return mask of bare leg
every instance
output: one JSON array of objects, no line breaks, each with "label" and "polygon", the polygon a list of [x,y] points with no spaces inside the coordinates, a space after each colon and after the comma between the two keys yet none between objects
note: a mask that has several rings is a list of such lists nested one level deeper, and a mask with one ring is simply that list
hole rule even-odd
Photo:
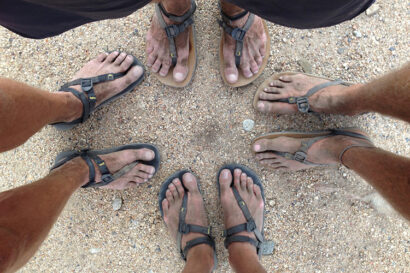
[{"label": "bare leg", "polygon": [[[248,31],[244,39],[244,47],[241,59],[240,69],[243,75],[247,78],[249,78],[258,73],[260,67],[261,67],[263,59],[266,53],[266,41],[267,39],[261,17],[255,16],[255,19],[251,27]],[[223,50],[225,65],[225,75],[227,80],[231,83],[235,83],[238,79],[238,69],[235,64],[235,58],[234,54],[236,42],[231,36],[224,32],[224,40],[225,42]],[[245,10],[226,1],[220,0],[221,8],[224,13],[231,17],[239,14]],[[248,18],[248,15],[240,19],[232,21],[230,25],[234,27],[243,27]]]},{"label": "bare leg", "polygon": [[[405,66],[380,78],[363,85],[359,84],[353,85],[349,87],[343,86],[331,86],[323,89],[309,98],[309,102],[313,111],[327,113],[354,115],[360,113],[372,111],[398,118],[410,122],[410,63],[407,63]],[[284,76],[279,80],[273,81],[266,91],[261,93],[257,105],[257,109],[262,112],[283,113],[285,114],[298,112],[295,104],[280,103],[271,101],[292,96],[302,96],[306,94],[309,89],[316,85],[328,81],[299,74],[292,76]]]},{"label": "bare leg", "polygon": [[[179,215],[184,195],[188,194],[186,222],[188,224],[203,226],[208,226],[208,221],[201,194],[198,190],[197,181],[194,175],[190,173],[183,174],[183,181],[181,181],[177,178],[169,185],[166,194],[166,199],[163,200],[162,204],[164,211],[164,220],[167,226],[169,232],[172,238],[176,238],[178,229],[179,219]],[[193,247],[188,251],[186,264],[183,273],[202,273],[211,272],[214,264],[213,249],[208,245],[204,244],[200,244]],[[191,232],[182,236],[181,244],[183,249],[187,242],[196,238],[205,236],[204,234]],[[185,191],[182,182],[188,191]]]},{"label": "bare leg", "polygon": [[[307,155],[307,160],[311,162],[325,164],[333,164],[342,163],[346,166],[355,171],[369,183],[401,213],[405,218],[410,219],[410,208],[409,204],[410,196],[410,159],[396,155],[386,151],[376,148],[367,148],[373,145],[366,140],[344,136],[332,136],[315,142],[308,150]],[[301,145],[301,139],[289,137],[279,137],[274,139],[262,139],[255,142],[252,148],[256,153],[256,159],[263,165],[276,169],[300,170],[313,167],[293,160],[287,159],[272,152],[273,151],[294,153],[300,149]],[[342,162],[340,162],[339,156],[345,148],[352,145],[358,145],[366,147],[353,147],[347,150],[343,155]]]},{"label": "bare leg", "polygon": [[[64,92],[58,92],[52,93],[42,90],[8,79],[0,78],[0,152],[6,151],[19,146],[35,133],[47,124],[58,122],[69,122],[81,117],[83,106],[79,99],[70,93]],[[74,78],[91,77],[103,74],[110,73],[124,72],[132,65],[133,61],[132,56],[128,56],[124,53],[114,52],[108,55],[104,53],[99,56],[88,63],[76,74]],[[97,105],[118,93],[131,83],[139,78],[143,71],[141,67],[137,66],[129,70],[130,71],[123,77],[110,82],[96,84],[94,88],[97,98]],[[80,86],[73,86],[79,91],[81,91]]]},{"label": "bare leg", "polygon": [[[88,181],[89,176],[87,164],[80,158],[75,158],[52,172],[46,177],[33,183],[4,192],[0,193],[0,272],[14,272],[25,264],[32,257],[46,237],[73,192]],[[109,170],[115,172],[135,160],[152,160],[154,156],[153,151],[146,149],[127,150],[100,156],[106,163]],[[105,187],[123,189],[147,181],[155,171],[152,166],[139,164],[122,177]],[[101,181],[101,175],[95,165],[96,173],[96,182]]]},{"label": "bare leg", "polygon": [[392,206],[406,218],[410,221],[410,159],[396,155],[392,153],[379,149],[372,149],[359,147],[355,147],[346,151],[343,156],[342,160],[345,165],[356,172],[370,184],[388,201],[392,204]]},{"label": "bare leg", "polygon": [[[223,170],[220,175],[221,202],[224,215],[225,229],[247,222],[234,196],[231,186],[232,182],[246,204],[251,214],[255,221],[257,228],[261,229],[263,218],[264,204],[259,186],[253,184],[253,180],[240,170],[238,169],[234,171],[234,178],[229,170]],[[259,261],[255,247],[249,243],[245,242],[233,242],[228,247],[229,257],[229,261],[235,272],[242,273],[262,273],[267,271],[262,266]],[[250,232],[243,231],[234,235],[247,236],[253,239],[256,238],[254,234]]]},{"label": "bare leg", "polygon": [[[164,29],[162,29],[155,14],[152,20],[151,27],[146,36],[147,52],[147,66],[150,67],[153,72],[158,73],[162,76],[166,76],[168,73],[172,63],[169,51],[169,42]],[[177,53],[178,56],[177,63],[173,71],[173,76],[176,82],[180,82],[184,81],[188,74],[188,69],[187,65],[189,53],[189,42],[188,29],[187,29],[175,38]],[[160,2],[168,13],[175,15],[180,16],[189,11],[191,4],[191,0],[163,0],[153,2]],[[167,24],[180,24],[170,20],[166,16],[162,16]]]}]

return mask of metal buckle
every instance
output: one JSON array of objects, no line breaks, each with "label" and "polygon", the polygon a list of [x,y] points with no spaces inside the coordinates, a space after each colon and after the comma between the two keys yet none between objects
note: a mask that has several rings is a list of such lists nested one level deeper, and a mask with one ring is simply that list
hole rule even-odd
[{"label": "metal buckle", "polygon": [[91,79],[82,79],[81,82],[81,86],[83,91],[86,92],[90,91],[93,87],[93,83]]},{"label": "metal buckle", "polygon": [[189,233],[189,229],[186,223],[179,223],[179,232],[183,233],[181,234],[185,234]]},{"label": "metal buckle", "polygon": [[309,111],[310,107],[308,102],[308,98],[306,97],[299,97],[297,98],[296,99],[296,103],[299,111],[305,113],[307,113]]},{"label": "metal buckle", "polygon": [[114,80],[114,75],[112,74],[108,74],[107,76],[107,80],[111,80],[110,81]]},{"label": "metal buckle", "polygon": [[232,30],[231,36],[237,41],[243,41],[243,39],[246,33],[247,32],[240,28],[236,28]]},{"label": "metal buckle", "polygon": [[170,25],[165,28],[166,35],[171,38],[176,37],[179,33],[179,28],[175,25]]},{"label": "metal buckle", "polygon": [[114,180],[112,176],[109,174],[105,174],[101,176],[103,177],[101,178],[104,183],[109,183],[113,181]]},{"label": "metal buckle", "polygon": [[247,221],[246,228],[249,233],[250,232],[254,231],[256,228],[256,224],[253,219],[251,220],[248,222]]},{"label": "metal buckle", "polygon": [[296,152],[293,159],[296,161],[303,163],[304,163],[304,162],[307,157],[306,153],[302,152],[298,151],[300,152]]}]

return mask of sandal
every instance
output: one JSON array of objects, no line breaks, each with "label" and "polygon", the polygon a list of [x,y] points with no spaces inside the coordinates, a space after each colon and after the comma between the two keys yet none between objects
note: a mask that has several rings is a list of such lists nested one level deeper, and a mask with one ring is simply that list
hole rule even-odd
[{"label": "sandal", "polygon": [[[57,155],[55,162],[50,171],[57,168],[61,166],[67,162],[77,157],[81,157],[87,164],[89,168],[89,181],[81,188],[96,187],[100,187],[105,186],[113,182],[128,172],[133,168],[139,163],[152,166],[155,168],[154,174],[157,172],[160,164],[160,157],[158,149],[154,146],[150,144],[129,144],[110,149],[98,150],[92,151],[87,149],[75,151],[69,151],[63,152]],[[132,163],[127,165],[115,173],[111,174],[106,165],[104,161],[97,155],[103,155],[124,150],[133,149],[141,149],[146,148],[152,150],[155,154],[154,159],[150,161],[136,161]],[[96,184],[95,177],[95,169],[94,165],[92,161],[95,162],[102,176],[101,177],[102,181],[97,183]]]},{"label": "sandal", "polygon": [[[170,56],[172,60],[172,64],[167,76],[163,77],[158,73],[154,73],[160,82],[168,86],[180,88],[187,86],[191,81],[195,72],[197,63],[196,42],[193,15],[196,9],[196,4],[194,0],[191,0],[191,9],[181,16],[174,15],[167,12],[160,2],[155,5],[156,15],[161,26],[164,30],[168,39],[169,43]],[[184,32],[189,27],[189,45],[188,68],[188,74],[185,80],[181,82],[176,82],[173,77],[173,70],[177,62],[178,55],[175,43],[175,39],[180,33]],[[180,24],[167,25],[163,17],[164,16],[171,20]]]},{"label": "sandal", "polygon": [[264,92],[264,88],[267,88],[271,82],[275,80],[279,80],[279,77],[287,75],[292,75],[303,74],[312,77],[329,80],[329,82],[322,83],[315,86],[309,90],[304,96],[296,97],[291,97],[275,100],[270,100],[267,102],[278,102],[292,104],[296,104],[299,112],[306,113],[316,113],[310,109],[309,101],[309,97],[326,87],[337,85],[349,86],[354,84],[337,79],[335,80],[324,77],[309,74],[298,72],[282,72],[284,73],[275,74],[270,77],[263,82],[258,89],[255,94],[253,104],[254,108],[257,109],[257,105],[258,101],[264,101],[259,98],[260,93]]},{"label": "sandal", "polygon": [[[307,160],[308,155],[307,154],[309,149],[313,144],[322,139],[330,137],[339,135],[362,139],[370,142],[369,145],[354,144],[350,145],[343,149],[339,156],[339,160],[341,164],[343,164],[342,159],[344,153],[349,149],[353,147],[374,147],[369,137],[363,133],[359,133],[360,129],[356,128],[346,128],[342,129],[332,129],[324,131],[304,132],[288,131],[265,134],[256,138],[252,141],[252,147],[256,141],[263,139],[274,139],[282,136],[296,138],[309,138],[309,140],[303,140],[301,144],[301,148],[295,153],[283,152],[268,150],[262,152],[270,152],[282,157],[288,160],[293,160],[305,164],[309,166],[328,166],[331,164],[322,164],[311,162]],[[256,154],[255,152],[252,153]]]},{"label": "sandal", "polygon": [[[274,246],[273,242],[269,241],[265,241],[264,236],[264,232],[265,210],[263,216],[263,220],[261,232],[257,227],[255,222],[245,202],[244,202],[237,189],[236,189],[232,180],[231,187],[236,200],[246,219],[246,223],[240,224],[223,231],[223,237],[225,237],[224,245],[227,250],[230,244],[234,242],[247,242],[251,244],[256,247],[257,253],[259,258],[263,255],[267,255],[272,254]],[[234,170],[239,169],[249,177],[252,178],[254,184],[259,186],[263,200],[265,205],[265,198],[263,185],[257,175],[250,169],[245,166],[238,164],[229,164],[224,166],[218,171],[217,178],[217,183],[219,195],[220,197],[220,185],[219,178],[222,170],[226,169],[230,170],[233,178],[234,174]],[[255,234],[256,240],[247,236],[237,235],[234,234],[238,233],[242,231],[252,232]]]},{"label": "sandal", "polygon": [[[267,38],[266,43],[266,52],[260,68],[258,73],[249,78],[245,78],[239,71],[238,76],[238,81],[232,84],[227,81],[225,74],[225,63],[223,53],[224,37],[223,33],[224,31],[229,34],[232,38],[236,40],[235,53],[235,63],[238,68],[241,61],[243,46],[243,41],[247,31],[248,31],[254,21],[255,15],[247,11],[245,11],[237,15],[232,17],[227,15],[221,9],[222,20],[218,20],[219,25],[222,29],[222,35],[221,37],[219,54],[220,60],[220,73],[225,83],[226,84],[232,87],[239,87],[244,86],[249,84],[255,80],[261,75],[267,64],[269,58],[270,52],[270,37],[268,28],[265,21],[263,20],[264,29]],[[242,28],[238,27],[233,28],[228,24],[231,22],[242,18],[249,14],[248,18],[246,22]]]},{"label": "sandal", "polygon": [[[210,226],[207,227],[190,224],[186,224],[185,220],[187,213],[188,194],[184,194],[182,205],[180,210],[177,237],[177,244],[182,258],[186,261],[187,254],[190,249],[195,246],[201,244],[207,244],[213,248],[214,256],[214,269],[216,268],[217,262],[215,243],[214,239],[211,234],[212,232],[212,227]],[[188,170],[181,170],[168,177],[166,181],[162,185],[159,194],[159,198],[158,198],[161,217],[164,218],[162,202],[166,197],[166,192],[169,186],[175,178],[179,178],[184,189],[187,193],[187,190],[182,182],[183,175],[186,173],[193,173]],[[182,236],[191,232],[200,233],[207,236],[196,238],[187,242],[185,247],[183,249],[181,244]],[[197,178],[198,190],[201,192],[199,181]]]},{"label": "sandal", "polygon": [[[89,118],[91,113],[100,108],[106,104],[113,101],[126,94],[132,91],[137,85],[141,83],[144,78],[145,70],[142,74],[137,80],[132,83],[121,92],[106,100],[100,104],[96,108],[96,97],[93,86],[96,84],[114,80],[125,76],[130,69],[135,66],[139,66],[144,67],[138,59],[133,55],[134,60],[132,65],[128,70],[124,72],[114,73],[105,74],[93,77],[76,79],[61,86],[59,92],[70,92],[78,98],[80,99],[83,105],[83,112],[82,117],[71,122],[61,122],[52,124],[56,129],[61,130],[67,130],[72,128],[76,125],[85,122]],[[70,87],[76,85],[80,85],[83,92],[80,92]]]}]

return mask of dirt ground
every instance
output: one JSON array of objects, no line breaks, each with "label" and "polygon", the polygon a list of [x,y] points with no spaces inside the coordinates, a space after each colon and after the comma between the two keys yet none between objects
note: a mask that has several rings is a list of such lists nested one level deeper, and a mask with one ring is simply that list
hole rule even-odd
[{"label": "dirt ground", "polygon": [[[250,143],[253,138],[263,133],[288,129],[305,130],[340,127],[358,126],[368,131],[376,145],[403,156],[410,156],[410,127],[407,123],[372,113],[351,117],[332,115],[262,115],[253,111],[252,100],[257,87],[269,75],[282,71],[302,71],[301,63],[309,63],[314,74],[363,83],[399,67],[409,60],[408,7],[407,1],[386,0],[377,2],[380,8],[374,16],[363,14],[353,20],[333,27],[311,30],[297,30],[269,24],[272,45],[270,60],[262,76],[251,85],[241,88],[230,88],[224,85],[219,73],[218,46],[221,32],[215,19],[219,17],[217,1],[200,0],[196,16],[196,25],[201,31],[198,35],[198,66],[193,83],[184,89],[168,88],[162,85],[148,72],[145,80],[135,91],[97,112],[84,124],[66,132],[60,132],[49,126],[41,130],[22,146],[0,155],[0,190],[6,190],[35,181],[46,175],[57,153],[63,150],[82,148],[105,148],[133,142],[147,142],[156,144],[161,150],[162,164],[157,176],[148,183],[131,190],[119,191],[80,189],[73,196],[38,252],[20,272],[179,272],[184,265],[172,239],[168,237],[157,206],[157,196],[161,183],[176,170],[189,167],[200,177],[206,205],[217,242],[218,266],[216,272],[231,272],[220,233],[223,229],[220,205],[218,200],[215,177],[218,169],[226,162],[242,163],[257,171],[263,181],[267,200],[265,230],[266,238],[276,243],[273,255],[263,257],[262,262],[269,272],[410,272],[410,231],[408,223],[393,212],[366,182],[345,167],[320,168],[292,173],[270,171],[256,164],[250,153]],[[104,50],[120,49],[132,53],[145,62],[145,34],[149,27],[154,7],[150,5],[126,18],[92,23],[67,32],[57,37],[40,40],[25,39],[0,27],[0,75],[14,79],[52,92],[69,79],[84,63]],[[250,132],[244,131],[241,123],[246,119],[255,120],[255,128]],[[122,209],[113,211],[112,200],[119,197],[123,199]]]}]

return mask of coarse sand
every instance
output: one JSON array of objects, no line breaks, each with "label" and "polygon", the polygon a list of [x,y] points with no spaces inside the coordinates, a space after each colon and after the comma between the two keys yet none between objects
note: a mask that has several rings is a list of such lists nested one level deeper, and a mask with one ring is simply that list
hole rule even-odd
[{"label": "coarse sand", "polygon": [[[136,188],[124,191],[81,189],[74,194],[38,252],[20,272],[177,272],[182,270],[184,263],[181,259],[173,241],[168,235],[157,206],[157,196],[161,183],[176,170],[189,167],[200,177],[206,206],[216,239],[219,262],[216,272],[231,272],[222,238],[222,214],[217,195],[215,175],[220,166],[228,161],[242,163],[257,171],[263,181],[267,200],[266,209],[265,236],[276,243],[274,254],[261,259],[268,272],[410,272],[410,231],[408,222],[393,213],[366,182],[345,167],[320,168],[292,173],[271,171],[258,166],[250,152],[251,139],[263,133],[287,129],[302,130],[357,126],[368,131],[376,145],[403,156],[410,156],[410,126],[404,122],[372,113],[351,117],[332,115],[261,115],[252,108],[252,100],[257,87],[269,75],[283,71],[302,71],[302,66],[318,75],[363,83],[400,67],[409,60],[408,1],[386,0],[378,2],[380,9],[372,16],[362,14],[353,20],[333,27],[311,30],[299,30],[268,24],[272,40],[270,61],[262,76],[251,85],[241,88],[230,88],[224,85],[219,73],[218,54],[220,30],[216,21],[219,15],[217,1],[199,0],[196,16],[198,47],[198,66],[192,84],[183,89],[166,88],[148,72],[146,79],[135,91],[93,114],[90,120],[70,131],[60,132],[48,125],[20,147],[0,155],[0,191],[6,190],[38,180],[46,175],[57,153],[63,150],[89,147],[93,149],[110,147],[133,142],[147,142],[156,144],[161,150],[162,164],[157,176],[148,183]],[[149,28],[154,6],[150,5],[123,19],[101,21],[76,28],[59,36],[42,40],[25,39],[0,27],[0,75],[20,81],[52,92],[65,82],[86,62],[102,51],[120,49],[133,54],[145,62],[145,34]],[[245,119],[255,120],[255,127],[249,132],[243,130],[242,124]],[[123,199],[121,210],[113,211],[112,201],[119,197]]]}]

